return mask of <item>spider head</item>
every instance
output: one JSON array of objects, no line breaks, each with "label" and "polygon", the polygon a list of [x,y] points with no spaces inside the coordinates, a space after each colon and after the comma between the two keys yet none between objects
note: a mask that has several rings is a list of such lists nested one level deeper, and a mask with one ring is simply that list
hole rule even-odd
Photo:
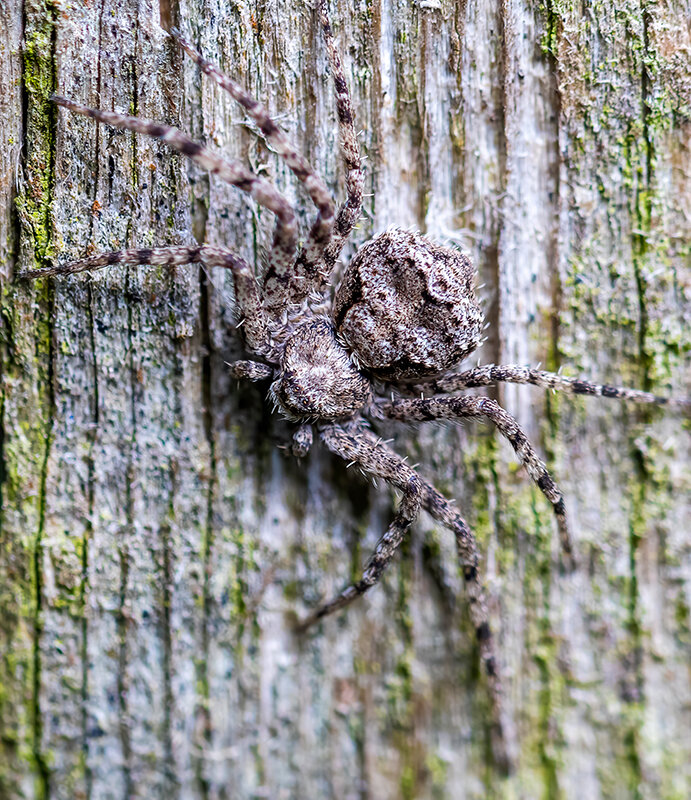
[{"label": "spider head", "polygon": [[438,245],[419,234],[392,228],[366,243],[352,259],[336,292],[333,309],[333,319],[338,336],[353,352],[358,361],[380,379],[394,381],[431,377],[445,372],[478,347],[481,341],[483,317],[473,289],[474,269],[469,259],[458,251]]},{"label": "spider head", "polygon": [[286,343],[281,360],[279,377],[272,383],[270,390],[274,400],[287,417],[294,420],[317,419],[337,419],[351,416],[368,403],[371,397],[371,385],[369,380],[357,370],[348,352],[337,340],[332,326],[327,319],[317,317],[301,324],[291,335]]}]

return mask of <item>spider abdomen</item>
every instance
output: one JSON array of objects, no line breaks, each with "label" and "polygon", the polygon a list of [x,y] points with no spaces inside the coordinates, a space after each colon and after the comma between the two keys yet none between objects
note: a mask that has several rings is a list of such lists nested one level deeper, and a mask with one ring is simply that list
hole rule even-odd
[{"label": "spider abdomen", "polygon": [[290,419],[323,419],[332,420],[352,416],[366,405],[371,397],[371,383],[354,365],[347,350],[337,341],[333,327],[328,320],[322,317],[318,317],[301,324],[291,335],[286,343],[281,359],[279,376],[271,386],[271,394],[282,412]]},{"label": "spider abdomen", "polygon": [[338,335],[354,353],[359,361],[379,378],[395,381],[435,376],[449,369],[480,345],[483,319],[473,288],[474,270],[469,259],[458,251],[434,243],[417,233],[392,228],[366,243],[352,259],[337,290],[334,302],[333,317]]}]

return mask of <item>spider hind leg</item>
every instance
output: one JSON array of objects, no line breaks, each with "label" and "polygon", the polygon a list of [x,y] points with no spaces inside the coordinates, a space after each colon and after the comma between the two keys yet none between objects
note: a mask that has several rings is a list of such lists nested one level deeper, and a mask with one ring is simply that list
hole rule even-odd
[{"label": "spider hind leg", "polygon": [[422,499],[422,483],[416,475],[412,473],[403,492],[403,496],[398,510],[388,528],[378,542],[364,569],[360,580],[351,584],[333,598],[318,607],[298,625],[298,631],[303,631],[320,619],[345,607],[375,585],[394,556],[412,523],[418,515]]},{"label": "spider hind leg", "polygon": [[583,379],[568,377],[560,374],[520,365],[485,365],[454,374],[450,374],[435,380],[414,387],[416,393],[426,390],[445,393],[469,388],[492,385],[499,382],[518,384],[528,384],[557,391],[562,391],[567,394],[603,397],[651,405],[665,405],[691,411],[691,397],[663,397],[644,391],[624,387],[599,384]]},{"label": "spider hind leg", "polygon": [[489,613],[480,568],[480,557],[474,535],[461,516],[437,490],[425,481],[380,439],[359,420],[342,424],[332,423],[319,426],[321,439],[330,450],[348,462],[354,462],[367,474],[380,478],[405,493],[392,524],[377,545],[360,582],[352,584],[331,600],[314,610],[298,627],[301,631],[319,619],[347,605],[362,594],[376,582],[391,559],[421,505],[438,521],[454,533],[459,558],[462,563],[471,619],[475,629],[479,652],[486,676],[491,700],[492,716],[489,726],[494,759],[498,768],[507,773],[512,770],[513,730],[505,712],[499,664],[489,620]]},{"label": "spider hind leg", "polygon": [[375,412],[385,417],[405,421],[428,421],[441,419],[484,418],[492,422],[500,433],[509,441],[529,476],[552,505],[556,521],[562,550],[567,568],[575,568],[575,556],[562,493],[536,452],[525,433],[518,424],[516,419],[491,398],[466,396],[437,396],[426,399],[396,399],[378,402]]}]

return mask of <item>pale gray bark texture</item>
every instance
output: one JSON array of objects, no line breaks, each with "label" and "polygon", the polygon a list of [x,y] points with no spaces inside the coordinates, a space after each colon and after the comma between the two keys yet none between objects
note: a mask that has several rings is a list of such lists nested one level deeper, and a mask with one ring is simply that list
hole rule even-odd
[{"label": "pale gray bark texture", "polygon": [[[608,798],[688,798],[691,794],[691,565],[689,436],[679,415],[592,399],[565,399],[528,387],[501,387],[496,395],[530,432],[564,489],[581,560],[576,574],[560,574],[551,510],[491,428],[471,424],[383,430],[459,506],[479,536],[518,749],[516,773],[502,779],[489,760],[487,704],[451,535],[423,517],[381,585],[342,616],[327,620],[301,644],[290,632],[290,619],[349,582],[391,517],[392,497],[318,448],[300,465],[276,448],[290,430],[268,412],[260,387],[231,383],[223,363],[239,355],[229,275],[126,267],[28,285],[13,278],[18,270],[124,247],[199,241],[228,244],[260,269],[274,221],[238,191],[200,173],[159,143],[66,114],[46,102],[54,89],[81,102],[171,122],[273,179],[296,205],[305,226],[314,212],[305,194],[226,94],[201,77],[161,30],[162,14],[265,102],[341,199],[343,179],[331,82],[315,10],[304,1],[145,0],[6,0],[0,6],[0,268],[2,272],[2,527],[0,535],[0,796],[4,798]],[[691,303],[690,43],[683,1],[596,3],[333,0],[332,13],[356,108],[370,196],[353,246],[394,222],[458,243],[475,258],[490,327],[481,360],[530,363],[667,394],[688,394]]]}]

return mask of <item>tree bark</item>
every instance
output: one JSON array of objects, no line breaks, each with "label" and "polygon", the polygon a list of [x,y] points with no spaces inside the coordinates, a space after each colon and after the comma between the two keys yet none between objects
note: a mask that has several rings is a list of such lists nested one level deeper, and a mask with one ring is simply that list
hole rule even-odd
[{"label": "tree bark", "polygon": [[[241,355],[229,276],[188,267],[175,270],[122,268],[28,284],[15,278],[18,271],[112,249],[203,241],[230,245],[260,271],[271,239],[272,218],[239,191],[203,174],[160,143],[62,112],[47,100],[54,90],[83,103],[172,123],[272,179],[297,207],[304,230],[314,212],[305,193],[232,102],[183,57],[160,25],[173,23],[265,103],[341,200],[344,188],[332,86],[315,8],[302,2],[100,0],[90,3],[8,0],[0,8],[0,153],[0,268],[2,275],[2,376],[0,582],[0,796],[11,798],[681,798],[691,796],[691,479],[688,429],[677,414],[601,400],[564,398],[527,387],[499,387],[494,393],[527,429],[563,488],[581,562],[575,574],[560,573],[551,510],[491,428],[475,424],[381,429],[462,511],[480,540],[510,713],[518,730],[517,770],[504,779],[490,763],[487,690],[481,675],[451,535],[423,516],[380,586],[302,641],[291,635],[291,619],[354,578],[390,518],[393,498],[317,447],[300,464],[277,449],[291,429],[270,413],[262,386],[233,384],[223,363]],[[387,225],[411,226],[464,247],[475,259],[490,327],[481,362],[526,363],[666,394],[688,394],[691,304],[690,42],[684,3],[575,4],[433,0],[412,4],[331,0],[334,27],[355,105],[369,188],[362,222],[346,254]]]}]

